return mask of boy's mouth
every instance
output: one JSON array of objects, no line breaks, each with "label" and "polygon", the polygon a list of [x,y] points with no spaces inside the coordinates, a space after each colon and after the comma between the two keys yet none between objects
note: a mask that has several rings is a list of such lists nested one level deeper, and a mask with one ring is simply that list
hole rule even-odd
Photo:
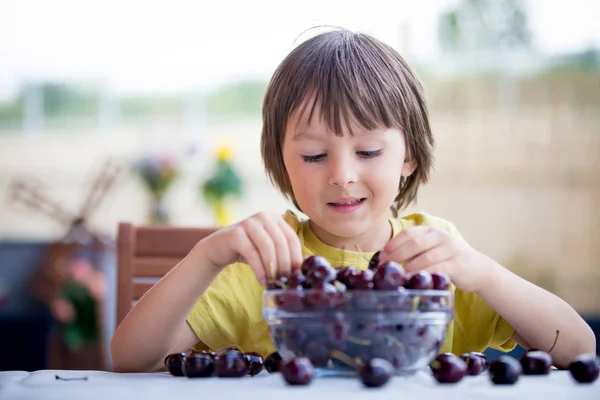
[{"label": "boy's mouth", "polygon": [[365,199],[367,198],[355,198],[351,199],[346,199],[336,202],[329,202],[328,205],[337,206],[351,206],[360,204],[367,200]]}]

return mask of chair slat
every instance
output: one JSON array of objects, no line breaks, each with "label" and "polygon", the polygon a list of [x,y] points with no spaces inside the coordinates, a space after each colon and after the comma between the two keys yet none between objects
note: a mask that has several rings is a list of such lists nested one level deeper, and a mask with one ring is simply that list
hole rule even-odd
[{"label": "chair slat", "polygon": [[136,257],[184,257],[199,241],[213,233],[217,229],[211,228],[185,228],[181,227],[177,228],[162,226],[145,226],[136,228],[136,248],[134,253]]},{"label": "chair slat", "polygon": [[133,277],[146,277],[161,278],[181,261],[182,258],[170,257],[138,257],[133,259]]}]

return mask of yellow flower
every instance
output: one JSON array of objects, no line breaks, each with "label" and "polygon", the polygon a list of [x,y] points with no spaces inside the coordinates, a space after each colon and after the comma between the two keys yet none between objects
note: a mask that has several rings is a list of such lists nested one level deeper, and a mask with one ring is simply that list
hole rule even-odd
[{"label": "yellow flower", "polygon": [[220,161],[227,161],[231,160],[231,158],[232,152],[230,147],[228,146],[222,146],[218,148],[217,155],[217,159]]}]

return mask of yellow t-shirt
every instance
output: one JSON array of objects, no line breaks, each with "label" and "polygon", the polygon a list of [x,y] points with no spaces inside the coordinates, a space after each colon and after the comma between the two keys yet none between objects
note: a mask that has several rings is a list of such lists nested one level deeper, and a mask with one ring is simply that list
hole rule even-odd
[{"label": "yellow t-shirt", "polygon": [[[262,294],[265,288],[257,281],[249,264],[237,263],[225,267],[192,309],[187,318],[188,323],[200,340],[194,348],[216,350],[226,347],[234,346],[246,352],[253,351],[265,356],[276,350],[270,337],[268,327],[262,316]],[[517,344],[511,338],[515,331],[510,324],[474,293],[461,291],[452,286],[455,297],[455,308],[454,319],[449,325],[446,339],[440,351],[460,354],[471,351],[482,351],[489,347],[504,351],[511,351]],[[374,253],[362,253],[343,250],[332,247],[319,240],[309,227],[308,220],[302,220],[289,210],[283,217],[296,232],[300,240],[304,257],[315,254],[323,256],[335,267],[352,265],[358,269],[367,269],[369,260]],[[389,218],[394,236],[410,226],[427,225],[444,229],[456,237],[461,237],[454,225],[444,220],[421,212],[399,218]]]}]

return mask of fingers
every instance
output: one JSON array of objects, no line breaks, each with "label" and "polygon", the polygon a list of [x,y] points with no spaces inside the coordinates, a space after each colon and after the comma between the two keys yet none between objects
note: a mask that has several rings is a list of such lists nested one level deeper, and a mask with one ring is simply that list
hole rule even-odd
[{"label": "fingers", "polygon": [[454,253],[451,247],[446,245],[441,245],[428,250],[405,262],[404,267],[407,272],[412,273],[422,270],[426,270],[430,272],[440,273],[444,271],[442,268],[444,263],[451,259]]},{"label": "fingers", "polygon": [[401,232],[386,245],[383,250],[383,258],[380,254],[381,261],[392,260],[403,263],[409,262],[423,253],[426,253],[439,246],[447,240],[447,236],[443,231],[426,226],[417,226],[419,227],[410,228]]},{"label": "fingers", "polygon": [[269,236],[274,247],[274,258],[268,261],[269,279],[275,279],[281,276],[289,276],[291,269],[291,256],[288,241],[282,226],[279,223],[277,219],[263,219],[263,228]]},{"label": "fingers", "polygon": [[234,235],[232,240],[237,251],[241,257],[241,261],[247,263],[253,270],[257,279],[261,284],[266,285],[267,283],[267,276],[265,272],[259,252],[248,235],[247,231],[240,224],[234,231]]},{"label": "fingers", "polygon": [[303,259],[302,249],[300,241],[296,233],[290,226],[283,218],[277,218],[278,222],[282,232],[287,242],[289,252],[290,266],[291,271],[299,270],[301,266]]},{"label": "fingers", "polygon": [[[238,246],[240,254],[253,269],[259,282],[265,284],[270,280],[283,276],[289,276],[294,268],[299,268],[302,261],[302,251],[298,237],[291,227],[280,216],[260,213],[241,222],[239,227],[245,234]],[[246,243],[246,239],[250,242],[251,246]]]},{"label": "fingers", "polygon": [[277,262],[276,253],[276,246],[272,237],[267,230],[264,222],[256,218],[249,218],[243,222],[244,229],[258,253],[260,258],[260,263],[259,267],[268,280],[275,278],[275,266]]}]

